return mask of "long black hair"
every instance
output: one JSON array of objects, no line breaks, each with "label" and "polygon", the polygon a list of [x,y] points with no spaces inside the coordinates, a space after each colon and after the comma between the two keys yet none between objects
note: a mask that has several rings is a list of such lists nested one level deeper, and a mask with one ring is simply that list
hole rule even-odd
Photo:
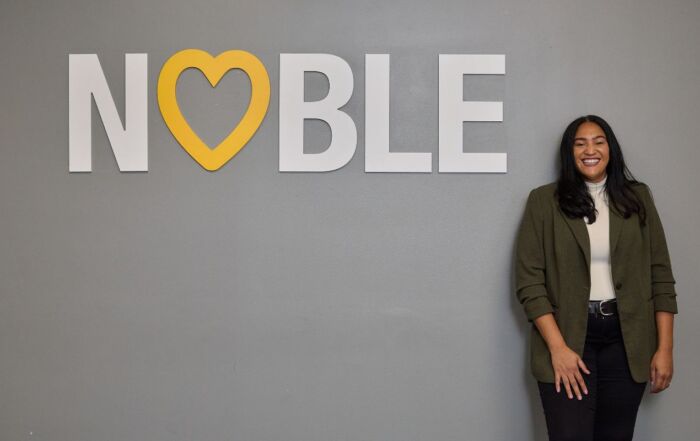
[{"label": "long black hair", "polygon": [[573,149],[576,133],[579,126],[585,122],[591,122],[597,124],[604,131],[609,147],[609,161],[606,167],[606,174],[605,191],[607,195],[610,208],[614,208],[626,219],[636,212],[639,217],[641,226],[646,224],[646,212],[642,202],[632,189],[633,184],[645,185],[635,179],[625,164],[620,146],[610,125],[601,117],[594,115],[586,115],[578,118],[571,122],[564,132],[560,146],[560,173],[556,193],[561,210],[570,218],[582,218],[586,216],[591,224],[596,220],[596,212],[594,202],[589,193],[582,174],[578,171],[573,154]]}]

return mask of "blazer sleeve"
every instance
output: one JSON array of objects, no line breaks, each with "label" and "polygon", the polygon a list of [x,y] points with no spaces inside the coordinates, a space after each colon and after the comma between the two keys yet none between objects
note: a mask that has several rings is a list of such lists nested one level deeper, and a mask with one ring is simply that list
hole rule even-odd
[{"label": "blazer sleeve", "polygon": [[553,307],[548,298],[545,282],[545,259],[543,239],[544,218],[534,189],[528,197],[524,214],[519,227],[516,244],[516,261],[515,265],[516,277],[516,296],[523,308],[529,323],[541,315],[553,312]]},{"label": "blazer sleeve", "polygon": [[646,201],[647,219],[650,237],[651,253],[651,267],[652,295],[655,311],[665,311],[677,314],[678,312],[675,288],[675,280],[672,271],[671,263],[664,231],[659,215],[654,203],[650,188],[645,185],[646,195]]}]

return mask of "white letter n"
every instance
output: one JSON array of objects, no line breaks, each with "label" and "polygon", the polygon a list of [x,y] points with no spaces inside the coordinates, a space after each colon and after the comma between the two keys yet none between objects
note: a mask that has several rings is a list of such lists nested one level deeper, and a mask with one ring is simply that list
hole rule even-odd
[{"label": "white letter n", "polygon": [[91,115],[93,95],[120,171],[148,171],[147,100],[147,54],[125,54],[125,123],[122,124],[98,58],[96,54],[69,54],[69,172],[92,172],[91,147]]}]

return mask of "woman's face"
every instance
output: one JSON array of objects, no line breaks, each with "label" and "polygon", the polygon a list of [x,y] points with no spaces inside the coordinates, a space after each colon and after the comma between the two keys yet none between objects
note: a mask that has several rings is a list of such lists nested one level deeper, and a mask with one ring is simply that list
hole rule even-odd
[{"label": "woman's face", "polygon": [[579,172],[583,175],[584,179],[590,182],[599,182],[606,177],[606,170],[609,160],[609,146],[605,134],[600,126],[592,122],[584,122],[578,128],[575,136],[573,150],[574,161]]}]

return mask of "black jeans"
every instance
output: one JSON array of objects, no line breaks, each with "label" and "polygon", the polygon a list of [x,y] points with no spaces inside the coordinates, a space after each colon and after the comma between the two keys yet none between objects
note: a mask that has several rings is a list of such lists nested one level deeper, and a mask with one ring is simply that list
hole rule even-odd
[{"label": "black jeans", "polygon": [[582,358],[591,374],[580,371],[588,390],[587,396],[581,389],[582,400],[578,400],[572,389],[573,398],[569,399],[562,383],[558,394],[553,383],[537,382],[543,406],[550,441],[632,441],[637,412],[647,383],[638,383],[633,380],[628,365],[618,316],[596,316],[589,313],[585,346]]}]

